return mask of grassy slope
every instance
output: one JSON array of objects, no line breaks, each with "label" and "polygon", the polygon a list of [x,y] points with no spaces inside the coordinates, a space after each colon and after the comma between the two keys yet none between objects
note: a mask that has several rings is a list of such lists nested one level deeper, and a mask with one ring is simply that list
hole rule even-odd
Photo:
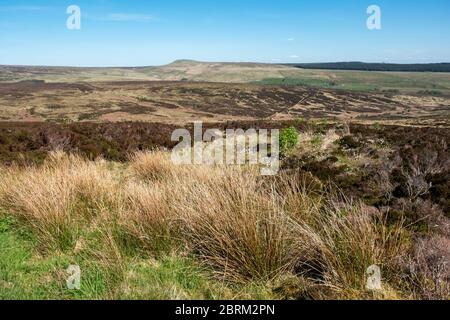
[{"label": "grassy slope", "polygon": [[404,72],[378,72],[300,69],[293,67],[268,64],[226,63],[209,63],[190,61],[178,61],[168,65],[159,67],[123,68],[70,68],[24,67],[0,67],[0,81],[43,80],[50,82],[110,81],[125,80],[181,80],[238,83],[257,82],[265,84],[277,84],[310,85],[320,87],[328,87],[351,90],[401,90],[402,92],[415,93],[422,90],[436,90],[446,94],[450,93],[450,73]]}]

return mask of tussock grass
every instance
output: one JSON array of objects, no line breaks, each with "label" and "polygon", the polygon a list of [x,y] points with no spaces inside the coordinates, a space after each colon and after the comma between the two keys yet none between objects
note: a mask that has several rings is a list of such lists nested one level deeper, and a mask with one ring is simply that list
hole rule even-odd
[{"label": "tussock grass", "polygon": [[11,212],[18,218],[29,224],[35,232],[43,248],[48,249],[62,248],[73,244],[83,225],[93,220],[101,209],[112,208],[115,204],[116,181],[104,162],[88,162],[76,156],[67,156],[58,152],[53,154],[43,166],[27,168],[10,168],[4,172],[0,186],[0,195],[3,208]]},{"label": "tussock grass", "polygon": [[281,211],[273,194],[265,194],[264,189],[258,181],[255,171],[246,172],[233,171],[223,173],[223,179],[220,183],[210,181],[179,185],[177,193],[185,195],[181,198],[175,198],[171,203],[172,209],[180,214],[181,231],[192,250],[209,264],[231,279],[242,280],[254,278],[269,278],[286,269],[292,267],[294,257],[291,250],[292,235],[288,228],[288,219]]},{"label": "tussock grass", "polygon": [[[112,284],[127,281],[126,260],[136,258],[135,252],[157,259],[162,255],[190,256],[223,281],[245,284],[254,281],[275,282],[288,273],[301,280],[296,298],[310,296],[312,291],[323,290],[315,297],[328,298],[362,298],[370,296],[365,287],[367,267],[375,264],[380,265],[386,273],[395,272],[396,259],[405,248],[400,225],[387,227],[381,219],[359,204],[333,200],[324,195],[321,184],[307,177],[294,174],[283,174],[274,178],[261,178],[257,167],[219,167],[173,166],[167,152],[137,153],[131,156],[129,166],[120,173],[104,161],[87,161],[79,157],[56,153],[40,167],[12,168],[2,171],[0,183],[0,208],[27,225],[35,235],[40,246],[48,251],[60,249],[97,261],[99,265],[113,271],[117,276],[110,280]],[[398,297],[391,284],[386,282],[383,297]],[[174,293],[167,296],[180,296]]]},{"label": "tussock grass", "polygon": [[173,223],[168,204],[169,198],[163,187],[159,183],[151,184],[141,181],[130,181],[124,186],[123,195],[124,206],[119,212],[118,221],[118,225],[122,234],[122,238],[126,242],[132,242],[143,250],[156,254],[163,252],[170,251],[171,245],[175,240],[171,235],[171,224]]},{"label": "tussock grass", "polygon": [[130,168],[134,175],[140,178],[153,181],[158,180],[162,180],[171,176],[175,169],[171,162],[170,153],[156,152],[142,153],[144,152],[136,152],[130,156]]}]

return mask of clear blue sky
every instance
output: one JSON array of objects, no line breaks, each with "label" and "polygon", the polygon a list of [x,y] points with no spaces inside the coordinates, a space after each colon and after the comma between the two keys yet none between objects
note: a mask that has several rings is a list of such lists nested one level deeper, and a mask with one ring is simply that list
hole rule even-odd
[{"label": "clear blue sky", "polygon": [[[73,0],[69,1],[53,0],[0,0],[0,64],[99,66],[130,66],[161,65],[177,59],[193,59],[207,61],[307,62],[350,61],[415,63],[436,62],[450,62],[450,0],[369,0],[179,0]],[[382,8],[382,30],[371,31],[366,28],[366,8],[373,3]],[[66,28],[66,8],[73,3],[81,8],[81,30],[71,31]]]}]

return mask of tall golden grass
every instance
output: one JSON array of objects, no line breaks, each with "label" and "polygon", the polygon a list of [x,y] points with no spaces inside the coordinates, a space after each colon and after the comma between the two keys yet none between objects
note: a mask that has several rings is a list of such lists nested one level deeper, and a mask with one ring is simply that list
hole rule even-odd
[{"label": "tall golden grass", "polygon": [[[131,248],[153,255],[174,251],[196,257],[218,275],[232,281],[240,282],[256,279],[272,280],[286,273],[307,279],[316,285],[323,285],[337,296],[360,297],[366,293],[365,287],[366,269],[376,263],[387,273],[394,269],[396,259],[402,251],[401,227],[387,229],[383,222],[360,205],[331,200],[318,191],[320,183],[296,174],[282,174],[278,177],[266,178],[260,176],[258,168],[248,166],[234,167],[175,166],[171,163],[169,154],[162,152],[132,154],[129,164],[123,167],[103,161],[87,161],[77,156],[54,153],[43,166],[23,168],[15,167],[4,170],[0,177],[0,207],[26,224],[34,234],[43,249],[77,250],[86,245],[84,238],[88,232],[97,232],[108,242],[98,254],[111,250],[116,261]],[[387,284],[386,293],[391,291]]]}]

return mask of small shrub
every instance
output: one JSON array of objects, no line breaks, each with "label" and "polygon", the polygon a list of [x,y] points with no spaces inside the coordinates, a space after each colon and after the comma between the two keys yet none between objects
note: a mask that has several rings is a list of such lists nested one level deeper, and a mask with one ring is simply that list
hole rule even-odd
[{"label": "small shrub", "polygon": [[280,136],[280,150],[281,154],[285,154],[289,152],[291,150],[298,144],[299,138],[299,134],[297,130],[293,127],[289,127],[282,130],[281,129]]},{"label": "small shrub", "polygon": [[412,291],[416,292],[420,298],[428,300],[450,300],[450,271],[448,264],[450,257],[450,238],[437,235],[431,237],[419,240],[415,247],[413,254],[407,258],[405,262],[407,271],[410,278],[408,282],[413,285]]},{"label": "small shrub", "polygon": [[372,124],[373,129],[377,130],[381,130],[382,129],[382,125],[380,123],[376,122],[374,124],[373,122],[373,126]]}]

